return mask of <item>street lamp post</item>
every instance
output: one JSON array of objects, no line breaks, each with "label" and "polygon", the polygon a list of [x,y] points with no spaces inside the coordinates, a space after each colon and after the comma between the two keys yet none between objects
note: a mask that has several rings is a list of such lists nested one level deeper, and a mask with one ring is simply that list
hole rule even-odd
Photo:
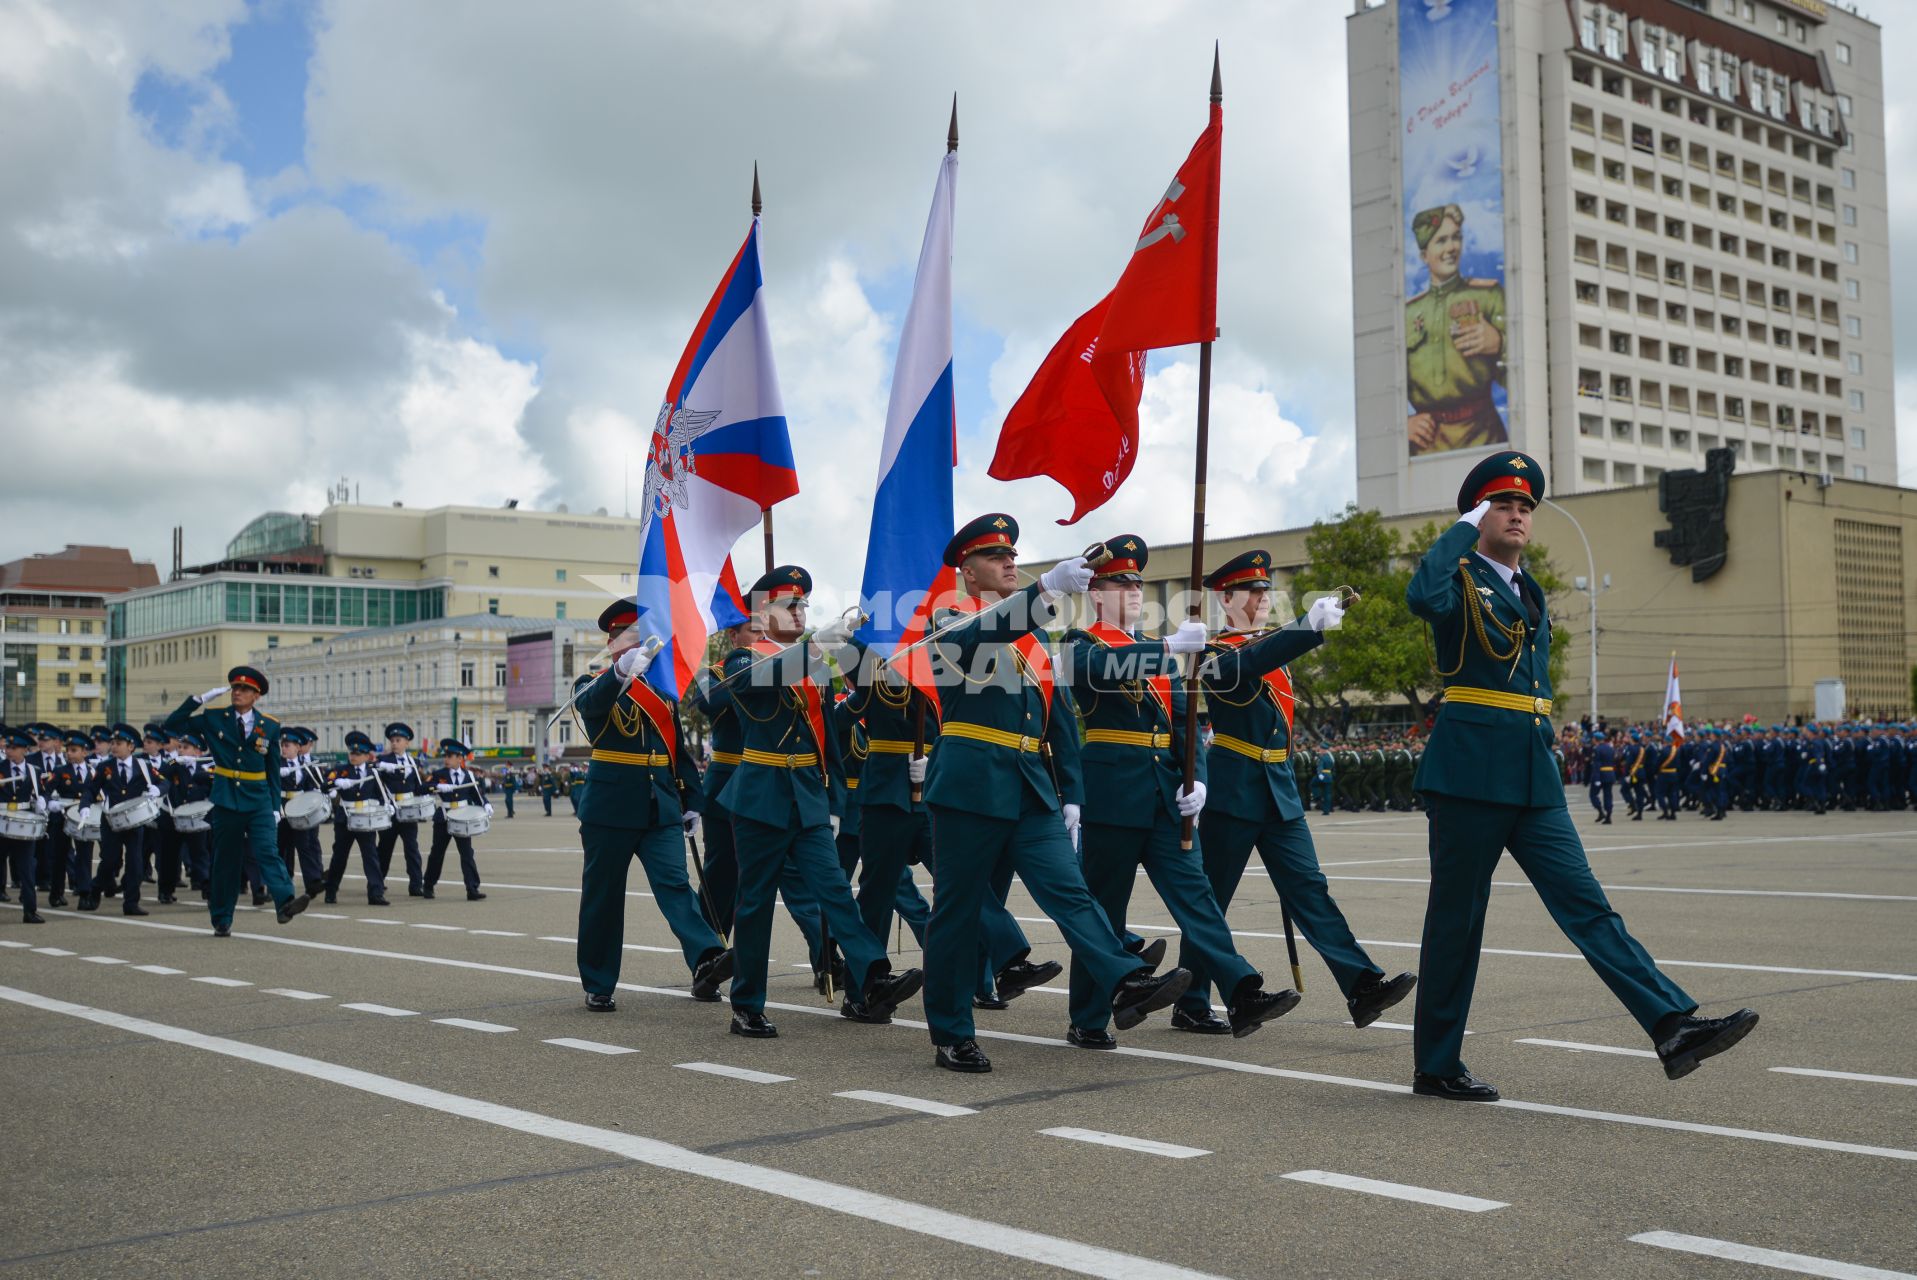
[{"label": "street lamp post", "polygon": [[453,672],[453,689],[451,703],[451,725],[446,736],[460,738],[459,705],[458,692],[462,675],[460,664],[459,649],[462,637],[460,632],[454,631],[453,636],[454,655]]},{"label": "street lamp post", "polygon": [[1580,538],[1586,551],[1588,575],[1574,578],[1574,586],[1587,594],[1589,609],[1590,713],[1593,729],[1599,721],[1598,703],[1597,598],[1602,590],[1608,590],[1611,585],[1609,575],[1605,575],[1600,586],[1590,543],[1578,520],[1569,511],[1553,500],[1545,499],[1544,503],[1565,517],[1570,522]]}]

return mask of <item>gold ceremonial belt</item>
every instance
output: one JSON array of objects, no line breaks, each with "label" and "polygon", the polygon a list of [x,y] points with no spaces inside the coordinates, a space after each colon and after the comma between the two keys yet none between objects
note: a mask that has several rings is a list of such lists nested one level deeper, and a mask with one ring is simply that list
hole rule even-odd
[{"label": "gold ceremonial belt", "polygon": [[593,749],[590,758],[595,761],[642,767],[655,767],[670,766],[671,760],[667,754],[651,752],[643,753],[625,752],[603,749]]},{"label": "gold ceremonial belt", "polygon": [[1040,749],[1040,739],[1033,737],[964,722],[954,722],[943,725],[941,731],[943,737],[965,738],[1030,753],[1037,753]]},{"label": "gold ceremonial belt", "polygon": [[743,763],[743,754],[716,750],[711,753],[711,760],[715,764],[731,765],[735,766]]},{"label": "gold ceremonial belt", "polygon": [[1214,733],[1212,740],[1212,747],[1221,747],[1236,754],[1267,764],[1286,762],[1289,756],[1289,748],[1261,748],[1241,739],[1220,733]]},{"label": "gold ceremonial belt", "polygon": [[1089,729],[1085,732],[1084,739],[1085,744],[1104,743],[1151,748],[1168,748],[1173,744],[1170,732],[1154,732],[1107,729]]},{"label": "gold ceremonial belt", "polygon": [[[912,754],[915,745],[912,741],[900,740],[872,739],[867,742],[868,754]],[[924,744],[924,749],[927,754],[937,744],[935,739]]]},{"label": "gold ceremonial belt", "polygon": [[772,767],[791,769],[818,766],[819,759],[816,753],[782,754],[747,748],[742,753],[742,762]]},{"label": "gold ceremonial belt", "polygon": [[856,777],[850,777],[845,780],[845,785],[848,790],[858,790],[860,783],[860,778]]},{"label": "gold ceremonial belt", "polygon": [[236,770],[214,765],[211,771],[214,775],[238,781],[264,781],[267,776],[266,771],[250,771]]},{"label": "gold ceremonial belt", "polygon": [[1466,686],[1449,686],[1444,689],[1444,701],[1488,706],[1542,716],[1551,715],[1552,699]]}]

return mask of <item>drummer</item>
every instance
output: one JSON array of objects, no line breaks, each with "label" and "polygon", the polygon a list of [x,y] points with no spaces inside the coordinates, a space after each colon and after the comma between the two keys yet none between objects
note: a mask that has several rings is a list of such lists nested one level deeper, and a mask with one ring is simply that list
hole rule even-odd
[{"label": "drummer", "polygon": [[[6,761],[4,776],[0,781],[0,799],[7,815],[32,813],[44,815],[47,809],[45,784],[39,769],[26,758],[35,745],[35,735],[24,729],[8,731],[4,740]],[[24,924],[41,924],[45,920],[37,911],[35,856],[38,838],[20,839],[9,836],[0,836],[0,847],[20,890]]]},{"label": "drummer", "polygon": [[457,845],[467,901],[483,900],[471,836],[451,833],[443,806],[459,804],[482,807],[487,818],[491,817],[493,808],[486,798],[486,784],[470,767],[471,750],[456,738],[447,738],[440,743],[445,765],[430,775],[429,784],[441,799],[442,807],[434,812],[432,842],[424,873],[424,896],[432,900],[449,842]]},{"label": "drummer", "polygon": [[161,795],[158,778],[135,754],[141,743],[140,733],[125,723],[113,725],[109,739],[111,758],[94,772],[84,793],[83,822],[88,814],[96,811],[101,818],[101,855],[97,882],[110,892],[117,883],[121,888],[123,915],[142,916],[150,914],[139,905],[146,870],[151,822],[116,831],[107,820],[108,812],[117,805],[148,798],[157,801]]},{"label": "drummer", "polygon": [[[213,776],[204,757],[206,745],[200,734],[189,732],[178,737],[175,757],[165,770],[175,807],[210,800]],[[169,901],[178,883],[183,862],[189,884],[205,902],[209,897],[211,832],[207,830],[179,832],[179,843],[170,863],[163,857],[160,873],[161,901]]]},{"label": "drummer", "polygon": [[[384,733],[390,749],[379,757],[377,767],[383,776],[387,790],[396,804],[403,804],[412,796],[433,794],[411,750],[414,737],[412,727],[402,722],[387,724]],[[402,820],[396,816],[394,824],[379,834],[378,848],[383,873],[389,870],[395,843],[403,845],[409,897],[424,897],[423,868],[418,841],[418,821]]]},{"label": "drummer", "polygon": [[361,801],[383,802],[385,798],[373,761],[376,751],[374,742],[364,733],[355,730],[348,733],[345,740],[349,761],[347,765],[332,772],[328,779],[329,788],[341,805],[335,816],[335,841],[324,884],[325,902],[334,905],[345,871],[349,849],[356,844],[359,849],[367,885],[368,905],[389,906],[374,834],[371,830],[354,830],[349,827],[344,805]]},{"label": "drummer", "polygon": [[[296,846],[306,893],[311,897],[318,897],[323,890],[325,864],[321,849],[319,827],[315,825],[296,832]],[[301,789],[321,793],[327,789],[325,775],[311,757],[319,735],[309,727],[295,726],[292,731],[296,735],[298,744],[298,760],[304,781],[311,784],[310,788],[302,784]]]},{"label": "drummer", "polygon": [[64,735],[64,756],[48,779],[54,798],[49,801],[50,810],[58,808],[61,816],[50,822],[50,846],[54,858],[49,899],[50,905],[57,907],[65,904],[64,888],[70,882],[79,911],[97,910],[100,897],[95,893],[92,872],[94,841],[76,839],[67,829],[63,819],[67,810],[77,810],[83,807],[85,790],[93,770],[88,760],[93,741],[86,732],[72,731]]},{"label": "drummer", "polygon": [[[289,878],[293,876],[297,859],[307,896],[318,897],[323,892],[324,870],[320,858],[316,828],[302,830],[294,827],[290,822],[282,821],[277,832],[278,851]],[[298,726],[287,726],[281,734],[281,759],[278,769],[283,814],[287,803],[297,794],[320,792],[325,784],[311,769],[305,753],[311,748],[307,736],[310,731]]]}]

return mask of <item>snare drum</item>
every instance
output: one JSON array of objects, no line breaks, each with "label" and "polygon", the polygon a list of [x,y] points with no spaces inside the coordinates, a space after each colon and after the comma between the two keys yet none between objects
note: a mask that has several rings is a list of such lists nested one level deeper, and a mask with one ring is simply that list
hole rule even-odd
[{"label": "snare drum", "polygon": [[173,813],[175,829],[181,832],[198,832],[210,830],[210,813],[213,807],[211,800],[205,800],[174,806]]},{"label": "snare drum", "polygon": [[437,798],[430,794],[395,796],[395,820],[404,823],[431,823],[438,809]]},{"label": "snare drum", "polygon": [[344,801],[343,806],[348,830],[354,832],[383,832],[393,825],[394,807],[378,800]]},{"label": "snare drum", "polygon": [[313,829],[323,824],[330,817],[331,801],[325,793],[314,791],[294,793],[286,802],[283,811],[286,823],[290,828],[301,831]]},{"label": "snare drum", "polygon": [[47,814],[34,811],[30,803],[8,803],[0,813],[0,837],[27,842],[36,842],[43,838],[48,824]]},{"label": "snare drum", "polygon": [[446,825],[449,835],[457,837],[473,837],[486,834],[490,827],[490,817],[483,805],[467,803],[457,803],[446,806],[444,812]]},{"label": "snare drum", "polygon": [[115,831],[122,832],[155,823],[161,812],[160,800],[152,796],[139,796],[114,805],[106,811],[105,818],[106,824]]},{"label": "snare drum", "polygon": [[75,804],[64,811],[64,827],[70,838],[77,842],[88,843],[96,842],[100,839],[101,825],[97,812],[92,813],[84,824],[80,820],[82,806]]}]

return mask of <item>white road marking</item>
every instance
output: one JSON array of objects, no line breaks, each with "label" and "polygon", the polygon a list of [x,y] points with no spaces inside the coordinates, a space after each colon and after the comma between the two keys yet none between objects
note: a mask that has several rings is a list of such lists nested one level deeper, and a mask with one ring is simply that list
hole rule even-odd
[{"label": "white road marking", "polygon": [[[1917,1150],[1873,1146],[1765,1131],[1506,1099],[1490,1104],[1473,1104],[1480,1110],[1508,1110],[1697,1134],[1917,1163]],[[576,989],[578,974],[547,971],[432,955],[378,950],[278,934],[235,933],[235,939],[561,983]],[[1120,1045],[1114,1055],[1203,1066],[1213,1069],[1410,1096],[1409,1084],[1317,1073],[1177,1052]],[[200,935],[198,927],[119,917],[102,917],[60,910],[56,914],[109,927],[137,927]],[[1060,1050],[1069,1047],[1062,1038],[978,1029],[975,1037]],[[837,1018],[837,1011],[821,1005],[769,1002],[766,1008],[787,1013]],[[678,999],[690,999],[686,989],[619,983],[620,990]],[[906,1030],[927,1031],[927,1023],[895,1016],[891,1026]]]},{"label": "white road marking", "polygon": [[335,913],[313,911],[309,909],[305,914],[309,919],[343,920],[351,919],[351,917]]},{"label": "white road marking", "polygon": [[1210,1154],[1208,1150],[1074,1127],[1067,1126],[1050,1128],[1039,1131],[1042,1135],[1051,1136],[1177,1159],[1187,1159]]},{"label": "white road marking", "polygon": [[74,956],[76,952],[53,947],[36,947],[31,949],[36,953],[56,957],[67,957]]},{"label": "white road marking", "polygon": [[[1600,884],[1605,892],[1645,892],[1687,895],[1742,896],[1896,902],[1917,901],[1917,895],[1893,895],[1822,891],[1792,891],[1681,887],[1672,886]],[[1333,875],[1325,877],[1332,880],[1385,883],[1429,884],[1429,877],[1397,877]],[[1529,880],[1511,881],[1493,880],[1492,887],[1531,889]]]},{"label": "white road marking", "polygon": [[481,936],[512,937],[526,937],[526,933],[520,932],[497,930],[486,930],[474,929],[469,931],[472,935]]},{"label": "white road marking", "polygon": [[[681,948],[657,946],[638,944],[622,944],[622,949],[646,952],[681,955]],[[566,939],[570,942],[574,940]]]},{"label": "white road marking", "polygon": [[437,1024],[490,1033],[506,1033],[516,1031],[514,1027],[493,1023],[454,1017],[432,1019]]},{"label": "white road marking", "polygon": [[1286,1179],[1476,1213],[1507,1207],[1509,1203],[1402,1184],[1319,1170],[1303,1170],[1281,1175]]},{"label": "white road marking", "polygon": [[[1376,1021],[1368,1025],[1367,1029],[1375,1028],[1399,1031],[1415,1031],[1415,1024],[1409,1024],[1381,1021]],[[1344,1025],[1355,1027],[1355,1023],[1348,1019],[1344,1021]],[[1469,1035],[1477,1034],[1473,1031],[1468,1029],[1463,1033]]]},{"label": "white road marking", "polygon": [[0,947],[12,949],[32,949],[32,944],[27,942],[8,940],[0,940]]},{"label": "white road marking", "polygon": [[194,982],[228,988],[252,986],[254,984],[248,981],[216,976],[199,976],[190,979]]},{"label": "white road marking", "polygon": [[130,963],[128,961],[115,957],[100,955],[79,957],[85,962],[103,965],[117,965]]},{"label": "white road marking", "polygon": [[1665,1231],[1652,1231],[1629,1237],[1630,1241],[1676,1251],[1756,1264],[1790,1272],[1839,1280],[1917,1280],[1911,1273],[1857,1265],[1806,1255],[1784,1252],[1745,1244]]},{"label": "white road marking", "polygon": [[165,976],[179,975],[184,973],[183,970],[155,964],[133,966],[133,970],[150,974]]},{"label": "white road marking", "polygon": [[541,936],[538,940],[555,942],[572,944],[577,942],[576,937],[553,935],[555,936]]},{"label": "white road marking", "polygon": [[342,1008],[396,1018],[418,1016],[417,1011],[381,1005],[375,1003],[355,1002],[342,1004]]},{"label": "white road marking", "polygon": [[446,931],[465,931],[463,927],[444,924],[414,922],[411,927],[429,930]]},{"label": "white road marking", "polygon": [[294,989],[276,988],[274,989],[264,989],[264,994],[271,994],[302,1001],[324,1000],[330,998],[324,994]]},{"label": "white road marking", "polygon": [[408,922],[387,917],[357,917],[358,922],[378,925],[403,926]]},{"label": "white road marking", "polygon": [[793,1077],[708,1062],[688,1062],[675,1064],[680,1069],[726,1077],[757,1084],[772,1084],[790,1082]]},{"label": "white road marking", "polygon": [[1771,1071],[1780,1073],[1860,1082],[1890,1084],[1908,1086],[1917,1086],[1917,1079],[1885,1075],[1854,1073],[1839,1071],[1789,1067],[1772,1067]]},{"label": "white road marking", "polygon": [[240,1060],[505,1129],[620,1156],[645,1165],[756,1191],[814,1209],[821,1209],[1018,1260],[1112,1280],[1216,1280],[1208,1274],[1096,1246],[958,1214],[878,1193],[737,1160],[710,1156],[642,1136],[598,1128],[456,1094],[324,1061],[56,1000],[1,986],[0,999]]},{"label": "white road marking", "polygon": [[978,1109],[878,1091],[852,1090],[835,1093],[833,1096],[904,1109],[942,1117],[953,1117],[976,1114]]},{"label": "white road marking", "polygon": [[567,1037],[545,1039],[543,1043],[557,1046],[583,1050],[608,1055],[615,1055],[639,1052],[633,1048]]},{"label": "white road marking", "polygon": [[1549,1039],[1521,1038],[1514,1043],[1557,1048],[1580,1052],[1593,1052],[1632,1057],[1653,1058],[1657,1056],[1654,1050],[1602,1045]]}]

